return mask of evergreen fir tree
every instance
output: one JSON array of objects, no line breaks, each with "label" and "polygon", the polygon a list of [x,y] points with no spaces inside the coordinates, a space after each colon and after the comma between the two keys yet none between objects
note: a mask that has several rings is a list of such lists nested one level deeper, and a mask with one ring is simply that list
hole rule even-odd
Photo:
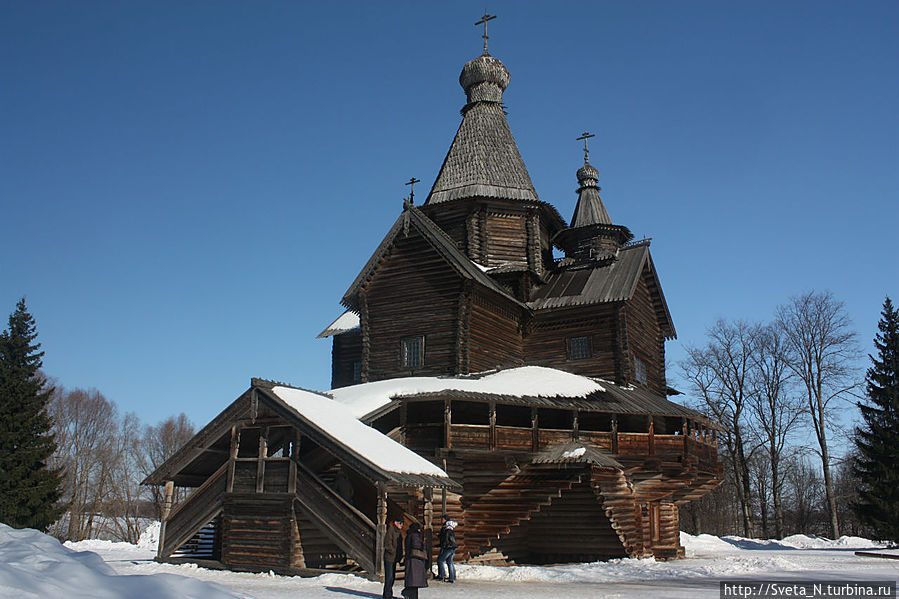
[{"label": "evergreen fir tree", "polygon": [[57,505],[61,495],[61,472],[48,467],[48,460],[56,448],[46,407],[53,391],[40,371],[43,353],[39,351],[35,321],[27,310],[24,298],[17,303],[16,310],[9,316],[9,328],[0,333],[0,522],[19,528],[29,527],[44,530],[59,518],[63,508]]},{"label": "evergreen fir tree", "polygon": [[878,325],[879,331],[874,341],[878,356],[871,356],[872,366],[868,369],[866,377],[866,401],[858,403],[865,424],[856,430],[855,443],[859,451],[854,463],[854,470],[861,482],[858,501],[852,506],[861,521],[872,527],[880,538],[894,542],[899,542],[899,430],[899,314],[888,297],[884,303],[881,320]]}]

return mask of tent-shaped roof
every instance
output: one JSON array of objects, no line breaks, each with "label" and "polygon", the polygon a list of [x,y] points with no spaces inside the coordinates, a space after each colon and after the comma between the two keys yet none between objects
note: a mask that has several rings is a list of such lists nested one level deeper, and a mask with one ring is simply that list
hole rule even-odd
[{"label": "tent-shaped roof", "polygon": [[486,53],[466,63],[459,80],[469,101],[463,109],[463,119],[425,204],[429,205],[463,198],[480,197],[538,201],[537,195],[508,124],[502,102],[502,94],[510,80],[509,72],[501,61]]}]

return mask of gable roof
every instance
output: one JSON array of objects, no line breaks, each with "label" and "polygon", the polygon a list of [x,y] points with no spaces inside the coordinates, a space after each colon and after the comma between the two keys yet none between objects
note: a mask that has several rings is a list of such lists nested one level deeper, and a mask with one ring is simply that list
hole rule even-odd
[{"label": "gable roof", "polygon": [[460,251],[456,246],[454,241],[415,206],[407,205],[404,210],[344,295],[340,303],[349,308],[356,308],[355,298],[359,289],[374,273],[378,265],[400,233],[407,234],[410,228],[415,229],[461,277],[478,283],[522,307],[525,306],[486,274],[483,270]]},{"label": "gable roof", "polygon": [[568,307],[628,300],[632,297],[645,268],[650,274],[650,285],[656,312],[664,334],[668,338],[676,337],[674,326],[652,262],[647,241],[622,248],[618,251],[617,260],[599,265],[593,268],[574,268],[566,269],[547,275],[545,285],[535,292],[527,306],[536,310]]},{"label": "gable roof", "polygon": [[[378,431],[359,421],[346,407],[335,401],[329,395],[259,379],[252,379],[251,387],[144,480],[141,484],[160,484],[166,480],[178,480],[179,474],[205,453],[221,454],[219,450],[211,449],[230,429],[235,422],[254,418],[260,404],[264,406],[339,459],[370,480],[387,482],[400,485],[454,488],[458,486],[445,472],[419,455]],[[207,467],[209,475],[217,469],[216,465]]]}]

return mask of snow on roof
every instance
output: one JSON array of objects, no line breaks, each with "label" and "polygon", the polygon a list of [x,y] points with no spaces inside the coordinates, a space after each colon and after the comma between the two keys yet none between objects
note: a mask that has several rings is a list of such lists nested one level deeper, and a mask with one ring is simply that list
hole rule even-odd
[{"label": "snow on roof", "polygon": [[360,328],[360,323],[359,316],[348,309],[320,333],[316,338],[323,338],[332,336]]},{"label": "snow on roof", "polygon": [[290,407],[336,440],[384,471],[396,473],[428,475],[449,478],[445,472],[422,457],[373,428],[359,421],[356,415],[346,407],[320,394],[298,389],[280,386],[276,386],[271,390]]},{"label": "snow on roof", "polygon": [[356,385],[334,389],[328,392],[336,401],[342,403],[358,418],[363,416],[390,402],[391,398],[422,393],[452,390],[489,394],[497,394],[526,397],[582,397],[606,389],[593,379],[555,369],[535,366],[526,366],[501,371],[477,378],[406,377]]}]

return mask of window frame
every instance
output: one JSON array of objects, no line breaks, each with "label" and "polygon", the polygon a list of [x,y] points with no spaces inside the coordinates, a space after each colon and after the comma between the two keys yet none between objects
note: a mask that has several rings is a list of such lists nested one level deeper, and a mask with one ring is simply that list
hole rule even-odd
[{"label": "window frame", "polygon": [[648,385],[648,374],[646,362],[636,355],[634,357],[634,378],[636,382],[644,385]]},{"label": "window frame", "polygon": [[[404,337],[400,342],[400,364],[402,368],[413,369],[424,367],[425,349],[425,337],[422,335]],[[409,350],[413,344],[417,344],[418,348],[417,363],[411,363]]]},{"label": "window frame", "polygon": [[[568,337],[568,358],[573,361],[578,360],[585,360],[593,357],[592,338],[588,335],[584,335],[580,336]],[[575,347],[576,340],[577,342],[584,341],[584,347],[580,348],[577,356],[576,354]],[[580,355],[580,350],[586,350],[586,355]]]}]

